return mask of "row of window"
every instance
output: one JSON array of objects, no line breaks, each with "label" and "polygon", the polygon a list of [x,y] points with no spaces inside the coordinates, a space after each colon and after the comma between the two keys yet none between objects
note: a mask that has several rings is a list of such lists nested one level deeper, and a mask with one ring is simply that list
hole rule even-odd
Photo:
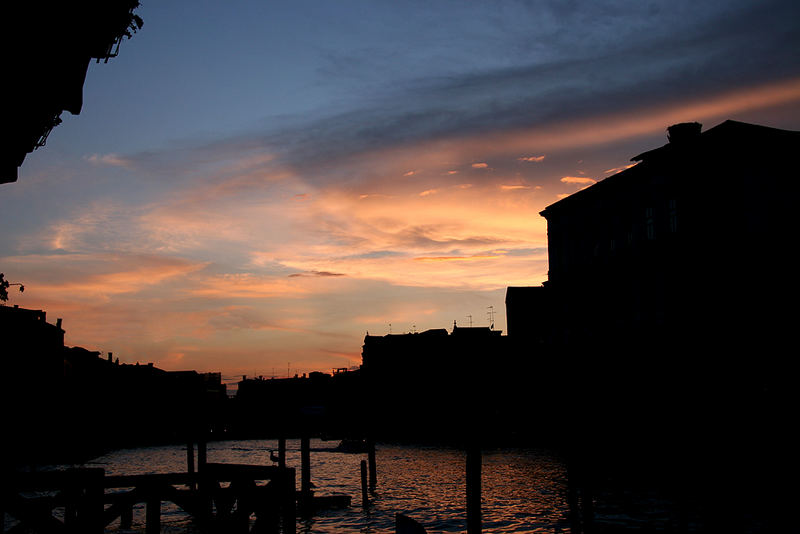
[{"label": "row of window", "polygon": [[[656,240],[660,228],[671,234],[678,233],[678,208],[676,199],[670,199],[667,203],[663,219],[659,219],[659,215],[652,206],[645,207],[641,212],[643,216],[639,221],[632,221],[625,233],[625,244],[629,247],[633,245],[637,239],[637,233],[648,241]],[[598,257],[604,252],[602,244],[604,240],[598,236],[583,235],[584,239],[577,239],[578,236],[570,233],[559,235],[551,235],[551,239],[555,238],[560,250],[554,251],[557,258],[551,258],[551,261],[558,260],[562,268],[576,261],[585,261],[592,257]],[[618,242],[616,237],[612,236],[605,241],[608,245],[608,251],[612,253],[618,250]],[[589,228],[590,232],[600,225]],[[636,231],[637,225],[644,230]]]}]

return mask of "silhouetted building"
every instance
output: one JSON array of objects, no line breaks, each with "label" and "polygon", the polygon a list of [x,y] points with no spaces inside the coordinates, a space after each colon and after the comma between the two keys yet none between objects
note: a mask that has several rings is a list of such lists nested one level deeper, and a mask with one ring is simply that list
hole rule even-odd
[{"label": "silhouetted building", "polygon": [[[367,408],[374,429],[383,435],[403,438],[424,437],[446,438],[475,431],[475,424],[484,424],[484,429],[497,419],[495,411],[507,409],[514,401],[516,388],[512,373],[522,376],[516,363],[511,360],[506,336],[501,336],[502,332],[488,327],[459,327],[455,325],[450,334],[444,329],[433,329],[418,333],[392,334],[381,336],[365,336],[362,352],[362,368],[366,389]],[[497,395],[498,384],[507,385],[506,395]]]},{"label": "silhouetted building", "polygon": [[76,115],[80,113],[83,102],[82,91],[89,63],[93,59],[106,61],[117,54],[121,40],[141,27],[142,20],[132,12],[139,6],[138,0],[85,0],[80,2],[11,2],[4,6],[4,23],[14,31],[4,31],[2,50],[4,80],[14,80],[4,86],[4,139],[0,151],[0,184],[16,181],[18,168],[29,152],[44,145],[51,130],[61,122],[60,115],[65,110]]},{"label": "silhouetted building", "polygon": [[364,402],[362,374],[360,370],[335,369],[332,375],[316,371],[291,378],[243,377],[239,383],[231,417],[232,433],[238,437],[298,437],[304,433],[323,434],[338,437],[359,436],[362,429],[363,419],[357,411],[358,406]]},{"label": "silhouetted building", "polygon": [[109,354],[103,359],[100,352],[78,347],[65,347],[60,318],[55,325],[47,322],[45,311],[0,306],[0,337],[2,341],[0,364],[4,380],[0,392],[2,396],[2,429],[6,455],[1,459],[4,466],[30,462],[76,461],[89,459],[111,448],[185,439],[202,431],[224,431],[227,394],[219,373],[198,373],[194,371],[165,371],[150,364],[121,364]]},{"label": "silhouetted building", "polygon": [[797,171],[791,158],[800,148],[800,133],[728,120],[703,132],[699,123],[684,123],[668,127],[668,144],[633,157],[637,164],[551,205],[540,213],[548,222],[549,274],[544,287],[507,289],[508,332],[517,353],[542,362],[553,383],[543,385],[546,399],[561,395],[562,403],[556,405],[581,433],[609,433],[609,444],[681,443],[693,434],[695,446],[735,439],[740,448],[769,436],[778,440],[782,423],[797,405],[787,347],[794,345],[793,333],[796,313],[788,309],[797,299],[794,264],[798,225],[795,205],[798,189]]},{"label": "silhouetted building", "polygon": [[751,348],[786,334],[791,323],[785,313],[777,308],[777,297],[793,290],[793,246],[798,226],[794,205],[797,189],[796,171],[789,157],[800,147],[800,133],[732,121],[727,121],[702,133],[698,122],[670,126],[668,144],[633,157],[638,164],[559,201],[540,212],[548,221],[549,274],[546,286],[539,288],[509,288],[507,296],[510,336],[539,330],[534,324],[547,324],[553,338],[562,343],[601,343],[627,346],[640,345],[640,351],[661,343],[701,341],[711,346],[748,344]]},{"label": "silhouetted building", "polygon": [[35,376],[42,380],[45,376],[49,379],[60,378],[63,374],[62,351],[64,347],[64,331],[61,327],[61,318],[54,324],[46,322],[46,311],[21,308],[14,306],[0,306],[0,341],[4,356],[0,362],[4,371],[2,376],[19,378]]}]

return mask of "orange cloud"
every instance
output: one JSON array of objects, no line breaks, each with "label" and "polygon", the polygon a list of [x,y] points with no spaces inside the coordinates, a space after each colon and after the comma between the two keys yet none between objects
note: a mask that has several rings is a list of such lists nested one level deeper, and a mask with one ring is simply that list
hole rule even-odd
[{"label": "orange cloud", "polygon": [[518,161],[531,162],[540,162],[544,160],[545,159],[545,155],[540,155],[542,156],[535,156],[521,157],[517,158]]},{"label": "orange cloud", "polygon": [[524,189],[530,189],[531,187],[532,186],[522,185],[500,185],[500,189],[503,191],[508,191]]},{"label": "orange cloud", "polygon": [[622,171],[630,168],[636,165],[638,163],[634,163],[626,165],[609,169],[604,171],[605,174],[615,174]]},{"label": "orange cloud", "polygon": [[451,261],[470,261],[488,259],[492,259],[497,258],[502,256],[500,255],[492,255],[487,254],[483,255],[461,256],[424,257],[418,257],[413,259],[416,261],[428,261],[432,262]]},{"label": "orange cloud", "polygon": [[559,180],[564,183],[577,184],[591,184],[596,183],[596,180],[588,177],[564,176]]},{"label": "orange cloud", "polygon": [[470,166],[473,168],[478,169],[488,168],[488,164],[483,162],[477,162],[479,163],[474,163]]}]

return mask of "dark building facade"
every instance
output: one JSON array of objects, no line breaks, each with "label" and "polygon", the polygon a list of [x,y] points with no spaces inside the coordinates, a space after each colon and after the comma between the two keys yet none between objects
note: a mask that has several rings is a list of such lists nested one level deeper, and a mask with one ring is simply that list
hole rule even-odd
[{"label": "dark building facade", "polygon": [[506,298],[510,337],[518,354],[539,361],[553,379],[547,398],[564,391],[563,413],[587,431],[602,433],[614,424],[626,443],[676,441],[694,433],[695,440],[738,433],[739,444],[773,436],[797,406],[791,348],[796,314],[791,304],[797,299],[793,258],[798,226],[795,206],[799,176],[791,158],[800,148],[800,133],[728,120],[703,132],[699,123],[684,123],[668,127],[668,144],[633,157],[637,164],[549,206],[540,213],[548,222],[549,280],[539,288],[508,288]]},{"label": "dark building facade", "polygon": [[797,171],[789,158],[800,146],[800,133],[732,121],[727,121],[703,132],[699,123],[686,123],[669,127],[668,144],[632,158],[638,164],[547,207],[541,214],[548,222],[549,281],[534,295],[514,301],[518,288],[509,288],[509,321],[512,325],[532,307],[546,310],[557,321],[547,327],[556,342],[571,343],[599,342],[631,344],[695,340],[721,346],[733,339],[736,347],[758,345],[785,334],[791,322],[779,303],[779,296],[792,294],[793,250],[798,226],[793,205],[797,194]]},{"label": "dark building facade", "polygon": [[456,440],[477,433],[493,436],[495,431],[489,429],[500,422],[515,403],[521,389],[516,386],[516,380],[524,374],[509,363],[508,337],[489,327],[459,327],[455,324],[451,332],[444,329],[434,329],[421,332],[365,337],[362,352],[362,371],[365,384],[366,406],[372,426],[381,436],[402,439],[426,438]]}]

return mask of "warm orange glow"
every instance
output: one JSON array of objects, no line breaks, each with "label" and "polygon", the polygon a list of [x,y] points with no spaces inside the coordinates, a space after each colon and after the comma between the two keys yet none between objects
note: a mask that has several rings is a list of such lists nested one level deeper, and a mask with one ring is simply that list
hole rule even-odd
[{"label": "warm orange glow", "polygon": [[565,176],[559,180],[564,183],[575,184],[591,184],[596,183],[596,180],[587,177]]}]

